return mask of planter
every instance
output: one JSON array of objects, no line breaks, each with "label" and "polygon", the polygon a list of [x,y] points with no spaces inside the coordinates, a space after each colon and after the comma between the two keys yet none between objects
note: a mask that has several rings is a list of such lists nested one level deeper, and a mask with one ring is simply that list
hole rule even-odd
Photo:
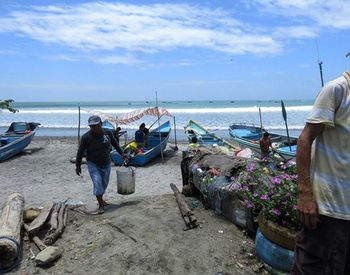
[{"label": "planter", "polygon": [[267,239],[276,244],[282,247],[293,251],[295,246],[296,232],[287,228],[281,226],[271,221],[267,220],[260,214],[258,217],[258,220],[259,228],[261,232]]},{"label": "planter", "polygon": [[255,240],[256,253],[261,260],[273,268],[281,271],[290,272],[292,268],[294,259],[294,252],[290,250],[284,248],[270,241],[261,233],[258,228]]}]

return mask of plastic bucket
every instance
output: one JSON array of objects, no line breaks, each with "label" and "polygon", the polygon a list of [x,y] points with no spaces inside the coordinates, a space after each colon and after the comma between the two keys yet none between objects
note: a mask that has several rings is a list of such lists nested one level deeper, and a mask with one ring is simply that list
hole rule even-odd
[{"label": "plastic bucket", "polygon": [[135,169],[131,167],[121,167],[116,170],[117,177],[117,191],[119,194],[126,195],[133,194],[135,191]]}]

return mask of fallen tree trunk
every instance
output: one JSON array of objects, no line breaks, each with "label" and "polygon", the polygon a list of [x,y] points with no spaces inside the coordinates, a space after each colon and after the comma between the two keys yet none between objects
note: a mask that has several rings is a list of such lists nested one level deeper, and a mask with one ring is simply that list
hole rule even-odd
[{"label": "fallen tree trunk", "polygon": [[170,186],[172,189],[174,193],[182,216],[186,225],[187,229],[190,229],[198,227],[197,219],[189,208],[187,204],[183,198],[182,198],[181,194],[175,184],[171,183]]},{"label": "fallen tree trunk", "polygon": [[54,231],[49,233],[45,238],[44,243],[47,245],[52,245],[62,234],[64,230],[67,218],[67,213],[68,209],[66,205],[63,204],[60,208],[59,210],[57,219],[58,221],[57,229]]},{"label": "fallen tree trunk", "polygon": [[20,249],[20,237],[23,220],[24,202],[24,198],[22,194],[18,193],[12,193],[7,199],[2,210],[0,218],[0,273],[5,270],[13,268],[17,263],[19,259]]}]

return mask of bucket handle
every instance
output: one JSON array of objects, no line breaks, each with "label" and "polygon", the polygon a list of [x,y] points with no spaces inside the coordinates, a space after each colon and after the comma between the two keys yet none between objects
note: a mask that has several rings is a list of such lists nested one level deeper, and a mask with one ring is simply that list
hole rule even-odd
[{"label": "bucket handle", "polygon": [[135,173],[135,168],[134,168],[130,166],[127,167],[130,172],[130,169],[132,173],[132,177],[134,177]]}]

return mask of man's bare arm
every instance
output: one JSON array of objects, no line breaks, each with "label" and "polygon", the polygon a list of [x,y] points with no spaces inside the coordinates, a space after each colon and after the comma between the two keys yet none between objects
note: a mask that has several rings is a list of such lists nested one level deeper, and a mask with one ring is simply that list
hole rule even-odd
[{"label": "man's bare arm", "polygon": [[315,229],[317,226],[318,218],[318,214],[317,205],[313,194],[313,190],[310,181],[310,173],[311,151],[311,146],[315,139],[321,134],[324,129],[324,124],[313,124],[307,123],[304,128],[299,138],[298,142],[296,158],[298,179],[299,198],[298,199],[298,211],[300,220],[304,225],[310,229]]}]

